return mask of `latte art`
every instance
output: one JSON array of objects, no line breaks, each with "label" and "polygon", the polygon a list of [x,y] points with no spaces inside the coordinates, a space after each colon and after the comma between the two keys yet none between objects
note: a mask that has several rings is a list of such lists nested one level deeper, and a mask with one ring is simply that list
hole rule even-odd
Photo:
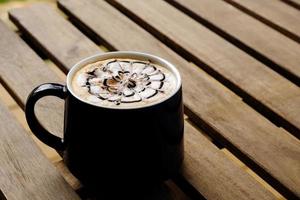
[{"label": "latte art", "polygon": [[157,101],[169,94],[174,90],[175,84],[175,79],[171,72],[164,68],[148,61],[144,61],[128,59],[109,59],[111,60],[100,61],[90,64],[78,71],[73,80],[73,88],[78,95],[86,100],[100,105],[113,106],[130,107],[139,104],[145,104]]}]

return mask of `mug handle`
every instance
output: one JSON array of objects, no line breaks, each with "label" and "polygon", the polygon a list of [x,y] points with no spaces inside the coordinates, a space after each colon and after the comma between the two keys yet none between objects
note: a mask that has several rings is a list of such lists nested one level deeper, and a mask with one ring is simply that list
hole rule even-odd
[{"label": "mug handle", "polygon": [[25,108],[25,113],[27,122],[30,128],[35,135],[39,139],[44,143],[57,150],[57,151],[61,151],[64,150],[64,146],[63,139],[52,134],[45,129],[40,123],[35,114],[34,110],[36,102],[41,98],[47,96],[55,96],[64,99],[66,98],[68,93],[67,90],[64,85],[59,84],[55,83],[46,83],[40,85],[33,90],[28,97],[27,100]]}]

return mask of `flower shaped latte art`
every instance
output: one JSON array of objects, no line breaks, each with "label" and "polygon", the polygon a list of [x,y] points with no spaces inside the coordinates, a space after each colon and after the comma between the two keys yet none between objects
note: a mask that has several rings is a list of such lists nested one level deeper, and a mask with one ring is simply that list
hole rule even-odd
[{"label": "flower shaped latte art", "polygon": [[149,99],[153,97],[159,93],[165,93],[162,89],[165,79],[165,74],[149,62],[135,61],[118,60],[114,60],[102,65],[95,65],[89,70],[83,74],[81,74],[81,86],[88,88],[88,92],[93,95],[102,100],[106,100],[114,103],[118,105],[122,103],[130,103],[143,101],[145,99]]}]

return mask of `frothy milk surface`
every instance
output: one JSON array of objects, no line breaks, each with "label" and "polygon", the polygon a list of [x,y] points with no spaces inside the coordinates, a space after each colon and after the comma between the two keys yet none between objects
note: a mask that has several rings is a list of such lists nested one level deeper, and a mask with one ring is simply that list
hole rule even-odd
[{"label": "frothy milk surface", "polygon": [[106,107],[129,108],[139,107],[143,106],[164,100],[172,94],[176,88],[176,78],[172,72],[166,68],[148,61],[137,60],[131,59],[116,58],[112,59],[103,60],[88,64],[84,66],[78,71],[75,74],[72,80],[72,89],[77,96],[84,100],[97,105]]}]

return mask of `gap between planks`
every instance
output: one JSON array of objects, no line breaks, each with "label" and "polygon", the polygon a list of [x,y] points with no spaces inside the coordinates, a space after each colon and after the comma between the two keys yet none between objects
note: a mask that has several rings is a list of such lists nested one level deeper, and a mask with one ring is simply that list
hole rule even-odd
[{"label": "gap between planks", "polygon": [[[172,42],[171,40],[169,41],[166,35],[162,34],[153,27],[152,26],[153,24],[147,22],[140,18],[140,16],[133,14],[130,10],[119,3],[119,1],[107,1],[112,5],[124,14],[140,25],[151,33],[155,36],[162,42],[167,43],[173,47],[173,50],[182,55],[183,57],[196,63],[205,71],[216,79],[220,82],[225,85],[235,93],[243,98],[244,102],[251,106],[251,107],[264,116],[273,123],[280,127],[283,127],[296,137],[300,138],[299,132],[299,128],[297,126],[297,122],[290,122],[295,119],[287,120],[284,116],[288,113],[282,114],[283,113],[278,113],[278,109],[276,105],[269,105],[268,102],[270,100],[262,99],[258,99],[258,96],[246,87],[240,87],[234,82],[234,78],[227,78],[219,72],[194,55],[193,55],[178,44]],[[296,88],[298,87],[281,77],[285,83],[290,85],[293,90],[297,92]],[[281,80],[279,75],[277,80]],[[300,79],[296,79],[299,81]]]},{"label": "gap between planks", "polygon": [[[285,117],[288,112],[284,113],[286,114],[278,112],[278,105],[269,105],[267,100],[263,98],[261,99],[254,91],[254,93],[246,87],[240,87],[235,82],[234,84],[234,79],[230,78],[229,79],[215,71],[208,65],[204,64],[203,69],[212,76],[214,77],[238,95],[243,98],[244,102],[251,106],[254,109],[267,118],[273,123],[279,127],[283,127],[295,136],[300,138],[299,131],[300,131],[298,127],[296,127],[295,122],[292,122]],[[209,21],[209,17],[204,18],[194,11],[189,8],[188,5],[183,5],[182,1],[166,0],[169,4],[175,7],[191,17],[200,23],[226,40],[249,53],[257,50],[251,48],[237,38],[233,35],[223,30],[216,25]],[[284,80],[285,84],[288,84],[296,90],[293,91],[297,91],[295,88],[297,87],[282,78],[277,78],[281,76],[273,76],[274,80]],[[188,59],[190,55],[186,55]],[[267,76],[266,79],[271,78]],[[195,3],[195,1],[191,1],[191,2]],[[222,3],[226,5],[226,2]],[[193,60],[195,58],[190,58]]]},{"label": "gap between planks", "polygon": [[[220,36],[234,45],[259,61],[286,78],[290,81],[299,86],[300,86],[300,80],[298,75],[290,71],[290,69],[285,68],[282,63],[280,64],[258,49],[244,42],[241,38],[236,36],[229,31],[223,29],[217,25],[207,19],[192,11],[178,2],[173,0],[164,0],[187,15]],[[183,49],[178,48],[178,53],[195,62],[197,62],[198,59]],[[228,80],[222,80],[224,79],[214,72],[210,70],[205,70],[215,76],[226,84],[231,84],[225,82]],[[116,8],[120,9],[120,10],[125,8],[119,6],[119,4],[115,4],[114,2],[110,2],[112,5],[116,5]],[[228,3],[233,0],[222,0]],[[199,63],[203,61],[198,61]],[[235,8],[238,9],[240,8]]]},{"label": "gap between planks", "polygon": [[[244,6],[243,3],[240,2],[235,0],[222,0],[230,4],[238,9],[254,18],[278,31],[284,35],[288,37],[298,43],[300,43],[300,36],[291,30],[287,29],[290,27],[285,27],[285,26],[273,20],[272,20],[266,16],[263,16],[264,12],[262,10],[259,12],[246,6],[247,4],[247,2]],[[292,8],[291,8],[283,3],[281,6],[287,6],[286,9],[290,8],[290,10],[289,11],[299,15],[299,12],[296,11],[299,11]],[[275,0],[275,5],[280,3],[282,2],[276,1]],[[295,24],[295,23],[290,22],[290,23]],[[289,25],[288,23],[287,21],[287,25]],[[271,0],[270,3],[272,4]],[[263,4],[262,7],[264,6]]]},{"label": "gap between planks", "polygon": [[243,162],[240,160],[226,148],[220,144],[216,141],[212,139],[209,135],[205,134],[205,132],[192,121],[191,121],[187,115],[184,115],[184,119],[191,125],[198,130],[199,130],[199,133],[206,137],[206,138],[214,144],[219,148],[221,152],[223,152],[226,157],[227,157],[235,164],[252,176],[257,182],[263,186],[268,190],[279,200],[284,200],[287,198],[284,198],[281,194],[265,181],[258,175],[252,170]]},{"label": "gap between planks", "polygon": [[284,2],[289,5],[299,10],[300,10],[300,1],[298,0],[279,0],[283,2]]}]

